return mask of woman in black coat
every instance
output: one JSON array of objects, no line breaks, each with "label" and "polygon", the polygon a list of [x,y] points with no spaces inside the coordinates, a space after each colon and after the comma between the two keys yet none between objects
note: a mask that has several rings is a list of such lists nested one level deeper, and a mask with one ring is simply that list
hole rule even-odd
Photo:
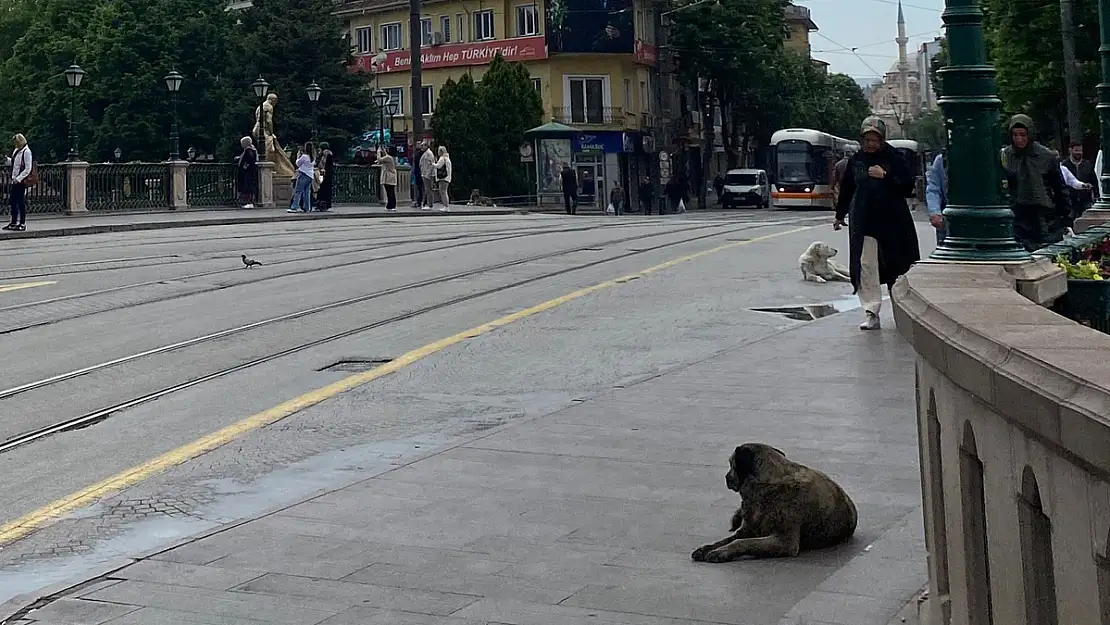
[{"label": "woman in black coat", "polygon": [[903,275],[921,258],[916,228],[906,200],[914,192],[915,176],[901,156],[886,143],[886,123],[873,115],[862,123],[862,150],[851,157],[844,169],[833,228],[839,231],[848,217],[850,249],[850,273],[854,291],[859,297],[866,316],[860,328],[864,330],[880,329],[879,315],[882,299],[881,284],[891,288],[899,276]]},{"label": "woman in black coat", "polygon": [[258,195],[259,180],[257,163],[258,155],[251,138],[247,136],[241,139],[242,151],[238,159],[236,180],[243,208],[254,208],[254,202]]},{"label": "woman in black coat", "polygon": [[316,168],[322,173],[322,181],[319,186],[316,197],[317,198],[316,211],[327,211],[332,207],[334,186],[335,168],[334,156],[327,141],[320,144],[321,150],[316,163]]}]

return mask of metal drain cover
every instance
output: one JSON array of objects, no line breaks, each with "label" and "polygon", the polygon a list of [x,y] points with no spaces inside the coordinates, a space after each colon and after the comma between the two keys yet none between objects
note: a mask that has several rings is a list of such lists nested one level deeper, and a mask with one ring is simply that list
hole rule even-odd
[{"label": "metal drain cover", "polygon": [[391,362],[393,358],[346,358],[318,370],[319,371],[342,372],[362,372],[370,370],[387,363]]}]

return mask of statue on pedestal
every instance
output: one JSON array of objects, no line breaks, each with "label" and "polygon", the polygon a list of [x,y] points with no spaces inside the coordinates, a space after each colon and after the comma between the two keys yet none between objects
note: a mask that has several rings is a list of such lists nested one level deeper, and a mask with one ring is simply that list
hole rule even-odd
[{"label": "statue on pedestal", "polygon": [[274,166],[275,177],[290,179],[295,175],[295,169],[285,152],[277,140],[274,128],[274,116],[278,95],[270,92],[265,102],[256,109],[256,123],[253,130],[253,134],[265,142],[265,160],[272,162]]}]

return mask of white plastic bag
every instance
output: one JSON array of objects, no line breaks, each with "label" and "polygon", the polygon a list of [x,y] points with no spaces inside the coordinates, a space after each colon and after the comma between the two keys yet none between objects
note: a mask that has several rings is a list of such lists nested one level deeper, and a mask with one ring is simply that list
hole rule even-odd
[{"label": "white plastic bag", "polygon": [[608,214],[615,214],[615,208],[613,204],[609,203],[606,208],[605,212]]},{"label": "white plastic bag", "polygon": [[680,199],[678,205],[677,212],[679,213],[683,213],[687,212],[686,209],[685,204],[683,199]]}]

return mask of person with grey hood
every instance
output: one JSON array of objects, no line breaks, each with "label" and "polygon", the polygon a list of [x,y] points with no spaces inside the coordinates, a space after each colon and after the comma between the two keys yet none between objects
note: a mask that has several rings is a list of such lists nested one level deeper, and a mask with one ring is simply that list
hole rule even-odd
[{"label": "person with grey hood", "polygon": [[1059,240],[1061,233],[1051,231],[1049,224],[1059,221],[1061,217],[1070,215],[1070,209],[1060,165],[1054,152],[1032,139],[1035,128],[1031,118],[1023,114],[1012,116],[1008,124],[1010,144],[1001,151],[1001,161],[1006,179],[1011,208],[1014,215],[1014,238],[1030,252]]}]

